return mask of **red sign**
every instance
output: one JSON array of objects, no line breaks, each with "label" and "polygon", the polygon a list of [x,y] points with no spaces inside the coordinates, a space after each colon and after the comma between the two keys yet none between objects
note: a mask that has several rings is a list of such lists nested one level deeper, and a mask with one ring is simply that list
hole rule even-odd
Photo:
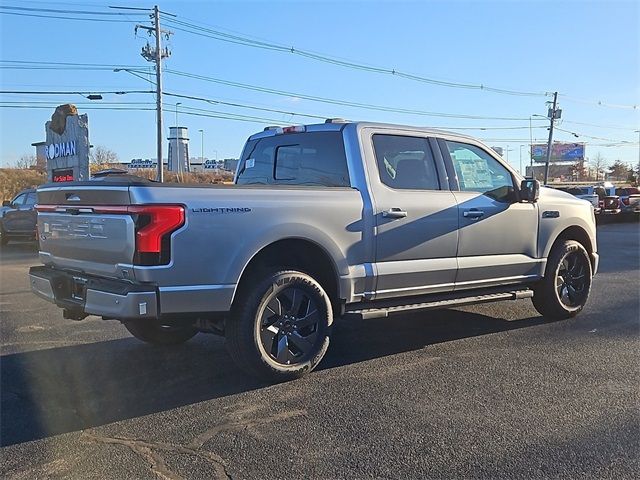
[{"label": "red sign", "polygon": [[52,178],[53,182],[65,182],[74,181],[73,173],[73,169],[59,169],[57,170],[53,170],[52,174]]}]

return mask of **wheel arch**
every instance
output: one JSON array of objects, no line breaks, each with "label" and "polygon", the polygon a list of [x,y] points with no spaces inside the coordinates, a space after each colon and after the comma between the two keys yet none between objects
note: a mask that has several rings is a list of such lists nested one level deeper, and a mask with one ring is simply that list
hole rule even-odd
[{"label": "wheel arch", "polygon": [[236,301],[241,291],[249,285],[256,275],[272,269],[292,269],[301,271],[311,276],[318,281],[328,295],[335,309],[339,307],[340,297],[340,279],[337,266],[328,251],[318,243],[306,238],[288,237],[274,241],[257,251],[246,264],[242,271],[232,299],[232,306]]},{"label": "wheel arch", "polygon": [[562,242],[569,240],[574,240],[581,244],[585,249],[589,255],[590,261],[593,269],[595,266],[595,260],[593,254],[595,250],[594,248],[594,244],[589,234],[585,229],[578,225],[573,225],[566,228],[559,233],[544,255],[546,259],[555,246]]}]

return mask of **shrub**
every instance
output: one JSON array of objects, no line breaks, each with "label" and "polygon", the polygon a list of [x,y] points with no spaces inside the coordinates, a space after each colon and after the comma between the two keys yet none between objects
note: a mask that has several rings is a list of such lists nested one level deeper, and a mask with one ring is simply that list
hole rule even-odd
[{"label": "shrub", "polygon": [[5,169],[0,169],[0,195],[3,201],[6,200],[10,200],[20,191],[27,188],[34,188],[46,182],[46,173],[37,171],[32,169],[3,168]]}]

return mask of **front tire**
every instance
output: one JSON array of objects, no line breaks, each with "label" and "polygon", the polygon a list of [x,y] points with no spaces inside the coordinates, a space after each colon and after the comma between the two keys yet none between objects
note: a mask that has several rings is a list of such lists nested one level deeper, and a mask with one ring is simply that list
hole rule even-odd
[{"label": "front tire", "polygon": [[302,376],[312,371],[323,358],[328,348],[333,315],[330,299],[320,284],[313,277],[298,271],[280,271],[268,275],[261,281],[247,287],[240,293],[232,312],[232,319],[227,322],[225,332],[228,351],[240,368],[251,375],[277,382],[288,381]]},{"label": "front tire", "polygon": [[136,320],[124,323],[127,330],[136,338],[147,343],[155,345],[175,345],[183,343],[195,336],[198,332],[192,325],[165,325],[149,320]]},{"label": "front tire", "polygon": [[534,288],[533,304],[537,311],[545,317],[555,321],[575,317],[583,308],[587,301],[592,283],[592,268],[588,252],[579,242],[571,240],[567,240],[554,246],[548,258],[545,276]]}]

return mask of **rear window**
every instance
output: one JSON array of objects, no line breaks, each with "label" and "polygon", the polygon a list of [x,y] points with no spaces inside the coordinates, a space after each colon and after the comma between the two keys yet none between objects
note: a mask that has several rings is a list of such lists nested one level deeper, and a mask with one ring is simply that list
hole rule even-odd
[{"label": "rear window", "polygon": [[244,152],[236,183],[240,185],[262,184],[346,187],[350,185],[343,140],[341,132],[306,132],[301,133],[278,135],[249,142]]}]

